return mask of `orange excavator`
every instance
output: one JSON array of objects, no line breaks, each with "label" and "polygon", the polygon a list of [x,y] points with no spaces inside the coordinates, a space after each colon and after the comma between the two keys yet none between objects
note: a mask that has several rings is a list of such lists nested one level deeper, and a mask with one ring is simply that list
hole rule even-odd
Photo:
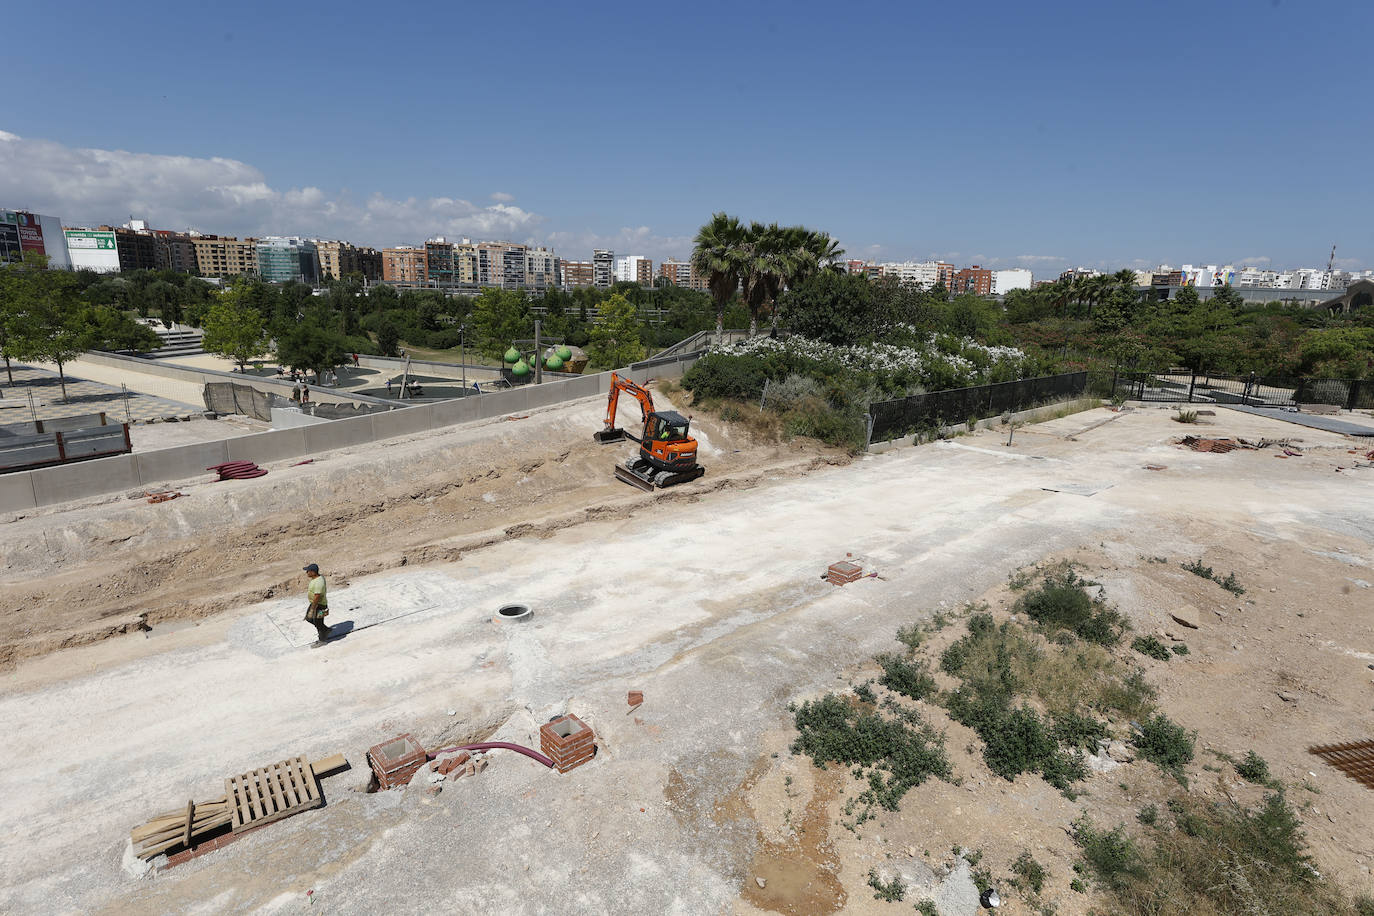
[{"label": "orange excavator", "polygon": [[[628,438],[640,443],[638,453],[614,469],[617,478],[646,491],[695,480],[704,474],[705,469],[696,462],[698,443],[689,433],[690,420],[675,411],[656,411],[650,391],[630,380],[613,373],[604,428],[593,435],[597,442],[608,443]],[[635,398],[641,406],[643,424],[642,433],[637,437],[615,425],[619,397],[622,391]]]}]

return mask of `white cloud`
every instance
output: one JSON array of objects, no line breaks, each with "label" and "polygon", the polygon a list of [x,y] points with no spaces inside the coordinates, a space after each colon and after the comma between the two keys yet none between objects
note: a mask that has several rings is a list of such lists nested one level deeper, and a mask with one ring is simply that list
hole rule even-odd
[{"label": "white cloud", "polygon": [[1271,262],[1271,258],[1267,256],[1250,256],[1238,259],[1235,263],[1239,265],[1252,266],[1266,265]]},{"label": "white cloud", "polygon": [[241,161],[217,157],[205,158],[68,147],[52,141],[28,139],[0,130],[0,206],[57,215],[68,225],[121,223],[131,216],[148,219],[155,227],[234,235],[298,235],[344,239],[378,247],[418,242],[430,236],[530,239],[545,218],[510,204],[511,195],[493,194],[494,204],[482,206],[463,199],[445,197],[393,199],[376,192],[359,200],[347,188],[334,191],[311,187],[276,189],[259,169]]},{"label": "white cloud", "polygon": [[1023,264],[1054,263],[1064,263],[1067,259],[1062,256],[1036,255],[1017,255],[1014,260]]},{"label": "white cloud", "polygon": [[514,201],[515,199],[514,195],[504,192],[495,192],[488,196],[493,200],[499,202],[506,203]]},{"label": "white cloud", "polygon": [[613,250],[617,256],[642,255],[658,262],[670,257],[685,259],[690,256],[693,246],[693,236],[666,236],[657,234],[649,226],[623,227],[615,235],[601,235],[589,229],[581,232],[557,231],[546,233],[541,240],[569,259],[589,259],[593,249],[600,248]]}]

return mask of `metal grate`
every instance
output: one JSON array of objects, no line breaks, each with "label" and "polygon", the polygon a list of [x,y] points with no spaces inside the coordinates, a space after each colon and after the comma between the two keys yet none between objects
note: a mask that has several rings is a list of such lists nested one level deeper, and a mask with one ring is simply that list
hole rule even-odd
[{"label": "metal grate", "polygon": [[1309,752],[1321,758],[1327,763],[1369,788],[1374,788],[1374,740],[1309,747]]}]

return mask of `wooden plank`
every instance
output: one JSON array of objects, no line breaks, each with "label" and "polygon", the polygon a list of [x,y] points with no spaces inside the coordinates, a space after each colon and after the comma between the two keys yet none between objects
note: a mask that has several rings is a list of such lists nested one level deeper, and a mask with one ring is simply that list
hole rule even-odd
[{"label": "wooden plank", "polygon": [[284,788],[281,783],[282,769],[281,764],[274,764],[265,770],[267,786],[272,799],[274,810],[282,810],[291,806],[287,800]]},{"label": "wooden plank", "polygon": [[312,801],[318,801],[320,796],[318,781],[304,757],[299,757],[295,761],[298,775],[304,787],[308,799]]},{"label": "wooden plank", "polygon": [[298,782],[294,768],[289,766],[284,768],[282,775],[283,789],[290,807],[296,807],[305,800],[304,794],[298,791]]},{"label": "wooden plank", "polygon": [[330,774],[347,766],[347,760],[341,752],[314,762],[309,765],[314,777],[322,777]]},{"label": "wooden plank", "polygon": [[185,818],[184,837],[183,841],[185,846],[190,847],[194,813],[195,807],[193,799],[188,801]]}]

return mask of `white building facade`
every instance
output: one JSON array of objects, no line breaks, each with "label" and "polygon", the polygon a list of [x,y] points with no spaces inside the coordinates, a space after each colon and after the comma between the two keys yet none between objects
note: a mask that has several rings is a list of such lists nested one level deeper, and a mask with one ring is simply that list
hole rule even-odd
[{"label": "white building facade", "polygon": [[1032,272],[1028,269],[993,270],[992,275],[993,284],[992,289],[993,295],[1000,296],[1006,295],[1010,290],[1021,289],[1029,290],[1032,285]]}]

